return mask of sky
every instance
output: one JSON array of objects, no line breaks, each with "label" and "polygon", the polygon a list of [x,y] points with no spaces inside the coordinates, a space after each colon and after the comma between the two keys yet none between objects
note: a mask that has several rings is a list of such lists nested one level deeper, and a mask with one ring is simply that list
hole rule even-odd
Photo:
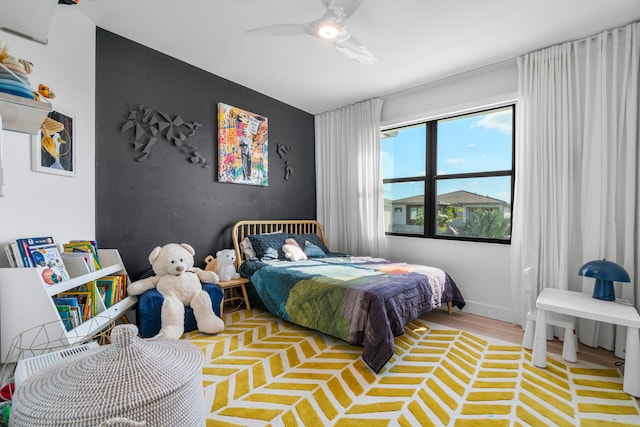
[{"label": "sky", "polygon": [[[512,112],[511,107],[439,121],[438,126],[438,151],[437,156],[438,174],[450,174],[507,170],[512,168]],[[425,174],[425,125],[415,125],[399,129],[397,136],[381,139],[383,178],[395,178],[419,176]],[[455,179],[439,182],[437,193],[443,194],[458,190],[463,190],[511,202],[511,186],[509,177]],[[423,194],[423,184],[411,184],[385,185],[385,198],[393,200]]]}]

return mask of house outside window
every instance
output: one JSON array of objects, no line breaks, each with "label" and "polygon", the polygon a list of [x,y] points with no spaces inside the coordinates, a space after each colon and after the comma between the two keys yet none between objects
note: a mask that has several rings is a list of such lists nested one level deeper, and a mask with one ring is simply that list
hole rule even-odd
[{"label": "house outside window", "polygon": [[456,116],[441,118],[405,126],[382,130],[381,137],[385,206],[385,230],[386,234],[506,243],[510,243],[511,229],[511,214],[514,174],[514,136],[515,104]]}]

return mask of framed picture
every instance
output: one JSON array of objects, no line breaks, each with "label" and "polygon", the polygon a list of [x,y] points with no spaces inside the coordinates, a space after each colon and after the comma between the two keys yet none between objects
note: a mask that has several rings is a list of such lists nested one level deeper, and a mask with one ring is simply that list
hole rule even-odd
[{"label": "framed picture", "polygon": [[218,182],[224,182],[264,186],[268,186],[268,118],[222,103],[218,103]]},{"label": "framed picture", "polygon": [[46,131],[41,130],[32,138],[32,170],[39,172],[47,173],[66,176],[74,176],[76,167],[75,162],[75,118],[69,114],[55,109],[48,114],[48,118],[54,121],[46,120],[43,127]]}]

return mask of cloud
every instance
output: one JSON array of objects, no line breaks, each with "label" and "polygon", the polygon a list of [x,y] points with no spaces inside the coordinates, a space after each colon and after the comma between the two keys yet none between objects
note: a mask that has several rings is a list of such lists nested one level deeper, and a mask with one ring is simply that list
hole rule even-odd
[{"label": "cloud", "polygon": [[511,110],[507,110],[485,115],[479,120],[475,122],[472,126],[478,126],[483,127],[489,129],[495,129],[507,134],[510,134],[512,131],[512,117]]},{"label": "cloud", "polygon": [[451,158],[446,160],[448,164],[449,163],[464,163],[465,161],[465,159],[463,158],[459,158],[455,159]]},{"label": "cloud", "polygon": [[471,144],[466,145],[469,147],[476,147],[476,144],[471,143]]}]

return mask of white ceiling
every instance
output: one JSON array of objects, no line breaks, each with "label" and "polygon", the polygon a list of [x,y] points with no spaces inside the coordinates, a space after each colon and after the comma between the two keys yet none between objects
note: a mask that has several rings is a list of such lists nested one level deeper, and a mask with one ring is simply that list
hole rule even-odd
[{"label": "white ceiling", "polygon": [[339,53],[330,43],[307,35],[284,37],[258,37],[245,34],[246,30],[264,25],[313,21],[324,13],[322,1],[315,0],[81,0],[76,7],[100,27],[313,114],[335,109],[376,96],[382,96],[463,72],[501,62],[550,45],[581,38],[640,19],[640,0],[365,0],[348,22],[349,32],[374,53],[379,62],[365,67]]}]

